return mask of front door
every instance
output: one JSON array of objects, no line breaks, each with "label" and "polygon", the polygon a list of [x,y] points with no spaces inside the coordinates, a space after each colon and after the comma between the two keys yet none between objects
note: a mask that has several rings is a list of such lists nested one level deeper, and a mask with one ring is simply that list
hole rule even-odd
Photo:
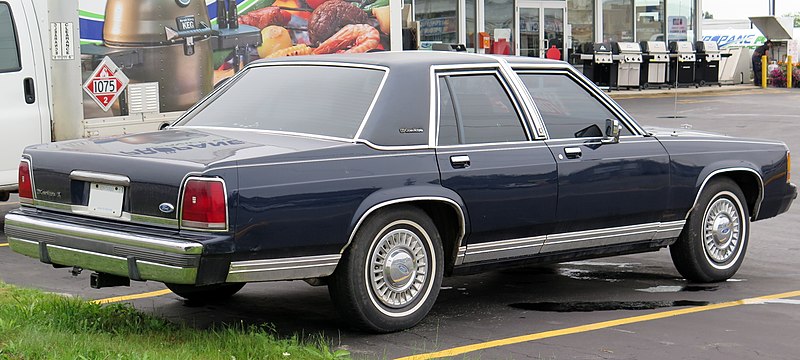
[{"label": "front door", "polygon": [[518,11],[518,30],[517,55],[562,60],[567,60],[566,36],[565,31],[567,21],[566,2],[545,2],[520,0]]},{"label": "front door", "polygon": [[42,98],[44,83],[37,83],[31,36],[32,32],[27,21],[23,0],[0,0],[0,85],[0,103],[3,113],[0,117],[0,128],[6,131],[0,149],[0,191],[16,184],[21,153],[25,146],[43,142],[39,103],[47,100]]},{"label": "front door", "polygon": [[[548,132],[547,143],[556,159],[558,170],[558,189],[557,222],[554,232],[548,236],[542,252],[559,252],[593,247],[619,245],[671,236],[669,231],[684,224],[661,223],[669,198],[669,156],[658,140],[641,132],[623,118],[622,114],[601,99],[598,93],[573,73],[565,71],[521,71],[520,77],[533,98]],[[619,143],[602,142],[606,119],[619,120],[624,126]]]}]

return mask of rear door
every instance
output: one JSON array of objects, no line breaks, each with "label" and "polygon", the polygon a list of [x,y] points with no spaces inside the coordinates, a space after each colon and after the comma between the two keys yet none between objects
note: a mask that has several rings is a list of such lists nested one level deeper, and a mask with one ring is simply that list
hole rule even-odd
[{"label": "rear door", "polygon": [[17,178],[17,169],[23,148],[28,145],[40,143],[46,140],[42,138],[42,124],[39,105],[47,103],[39,91],[45,84],[36,82],[37,77],[33,43],[40,44],[39,40],[31,37],[38,36],[38,27],[35,21],[29,25],[25,10],[32,12],[33,9],[23,9],[23,2],[19,0],[0,0],[0,108],[3,112],[0,116],[0,129],[3,139],[0,146],[0,191],[16,186]]},{"label": "rear door", "polygon": [[[552,151],[558,164],[558,204],[556,229],[548,238],[541,252],[551,252],[652,240],[660,236],[678,236],[668,231],[675,227],[679,230],[682,224],[661,224],[669,196],[669,156],[658,140],[651,136],[646,136],[616,108],[602,99],[590,86],[569,71],[517,71],[520,77],[533,98],[548,132],[549,138],[546,142]],[[606,126],[606,119],[619,120],[623,125],[620,143],[605,143],[601,142]]]},{"label": "rear door", "polygon": [[511,93],[507,80],[495,69],[439,73],[436,79],[438,99],[438,139],[436,148],[442,184],[458,193],[465,203],[472,230],[460,248],[465,263],[499,260],[538,253],[555,219],[557,184],[556,164],[550,151],[542,140],[530,140],[530,132],[517,100]]}]

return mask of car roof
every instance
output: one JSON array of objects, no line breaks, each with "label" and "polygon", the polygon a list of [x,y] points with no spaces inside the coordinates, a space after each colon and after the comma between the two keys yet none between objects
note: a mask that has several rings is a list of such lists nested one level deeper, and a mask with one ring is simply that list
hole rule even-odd
[{"label": "car roof", "polygon": [[337,54],[288,57],[259,60],[254,63],[285,62],[334,62],[364,64],[369,65],[392,67],[421,66],[427,67],[439,65],[476,64],[497,63],[499,58],[513,64],[557,64],[563,62],[537,58],[514,56],[502,56],[478,54],[461,52],[433,51],[383,51],[381,52],[350,54],[345,53]]}]

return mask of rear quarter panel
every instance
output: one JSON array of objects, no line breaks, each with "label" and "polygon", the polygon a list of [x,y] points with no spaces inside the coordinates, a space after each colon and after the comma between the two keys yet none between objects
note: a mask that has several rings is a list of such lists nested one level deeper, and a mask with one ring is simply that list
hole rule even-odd
[{"label": "rear quarter panel", "polygon": [[357,218],[371,205],[364,201],[369,197],[374,202],[387,200],[386,196],[369,196],[382,192],[395,193],[400,197],[418,193],[415,189],[441,188],[435,155],[432,150],[378,151],[361,144],[337,148],[261,159],[249,159],[238,164],[238,212],[234,221],[236,232],[234,261],[257,259],[336,254],[346,245]]}]

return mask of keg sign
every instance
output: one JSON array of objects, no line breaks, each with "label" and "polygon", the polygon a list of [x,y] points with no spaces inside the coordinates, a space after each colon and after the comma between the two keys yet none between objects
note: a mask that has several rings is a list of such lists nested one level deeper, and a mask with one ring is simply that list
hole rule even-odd
[{"label": "keg sign", "polygon": [[109,57],[105,57],[85,83],[83,88],[97,104],[101,107],[103,111],[108,111],[109,109],[129,83],[129,79],[113,62]]}]

